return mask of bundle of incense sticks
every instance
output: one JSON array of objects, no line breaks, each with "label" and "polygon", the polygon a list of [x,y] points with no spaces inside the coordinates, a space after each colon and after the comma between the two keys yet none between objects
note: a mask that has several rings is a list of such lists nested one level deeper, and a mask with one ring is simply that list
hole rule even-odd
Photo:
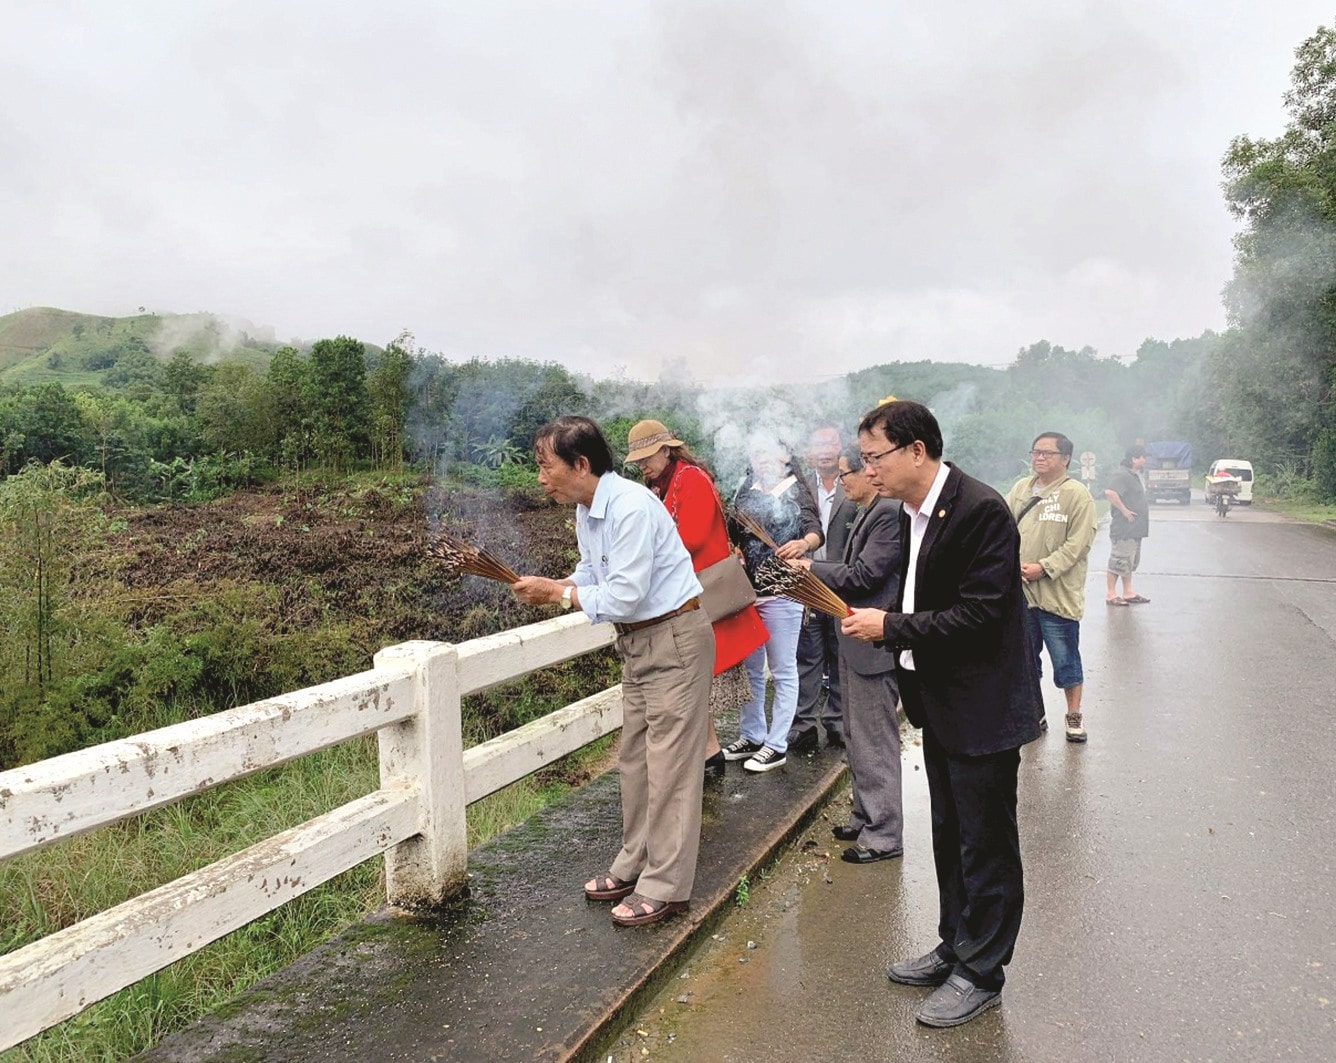
[{"label": "bundle of incense sticks", "polygon": [[733,516],[746,530],[759,539],[772,550],[778,551],[779,547],[759,522],[750,515],[735,507],[732,511]]},{"label": "bundle of incense sticks", "polygon": [[760,565],[756,573],[756,587],[761,593],[779,595],[798,602],[807,607],[839,619],[844,619],[852,614],[847,604],[808,569],[794,568],[775,556]]},{"label": "bundle of incense sticks", "polygon": [[429,555],[444,562],[458,573],[475,575],[507,584],[516,583],[520,578],[511,568],[487,550],[447,535],[439,535],[431,541],[427,549]]}]

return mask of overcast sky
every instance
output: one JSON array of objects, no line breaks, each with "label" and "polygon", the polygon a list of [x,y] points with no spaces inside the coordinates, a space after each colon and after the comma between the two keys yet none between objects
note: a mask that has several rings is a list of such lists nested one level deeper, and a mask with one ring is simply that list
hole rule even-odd
[{"label": "overcast sky", "polygon": [[1219,292],[1230,276],[1232,223],[1220,197],[1220,159],[1233,135],[1276,136],[1295,47],[1334,14],[1311,0],[940,0],[933,5],[890,2],[528,2],[204,0],[9,3],[0,38],[0,313],[38,304],[112,315],[207,310],[248,319],[283,339],[349,334],[381,345],[407,327],[421,346],[453,356],[548,358],[586,372],[653,377],[683,362],[698,380],[825,377],[884,361],[928,358],[1002,365],[1036,339],[1130,357],[1145,336],[1170,339],[1224,326]]}]

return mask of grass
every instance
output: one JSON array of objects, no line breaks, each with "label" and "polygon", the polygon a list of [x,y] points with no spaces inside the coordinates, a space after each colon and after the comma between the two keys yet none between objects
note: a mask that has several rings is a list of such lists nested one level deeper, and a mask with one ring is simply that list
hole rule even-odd
[{"label": "grass", "polygon": [[[375,739],[364,739],[326,750],[139,817],[0,864],[0,953],[6,953],[372,791],[379,785]],[[383,860],[366,862],[192,955],[98,1003],[68,1021],[0,1055],[0,1063],[99,1063],[127,1058],[210,1011],[354,923],[384,902]],[[468,841],[474,847],[526,819],[608,765],[613,738],[607,737],[469,807]]]},{"label": "grass", "polygon": [[1315,523],[1336,521],[1336,504],[1325,504],[1298,500],[1269,497],[1267,498],[1258,498],[1257,502],[1295,519]]}]

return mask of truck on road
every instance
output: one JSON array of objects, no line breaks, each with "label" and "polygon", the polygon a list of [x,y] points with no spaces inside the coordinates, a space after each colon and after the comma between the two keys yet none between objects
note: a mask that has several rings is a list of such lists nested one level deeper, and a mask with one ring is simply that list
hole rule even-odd
[{"label": "truck on road", "polygon": [[1190,443],[1179,441],[1158,441],[1146,443],[1146,494],[1148,502],[1154,503],[1167,498],[1172,498],[1186,505],[1191,503],[1191,481],[1192,449]]}]

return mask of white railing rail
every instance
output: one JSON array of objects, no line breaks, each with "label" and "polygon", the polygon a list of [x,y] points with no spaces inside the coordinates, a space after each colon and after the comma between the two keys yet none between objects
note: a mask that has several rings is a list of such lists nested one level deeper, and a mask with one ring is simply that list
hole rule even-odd
[{"label": "white railing rail", "polygon": [[614,631],[573,614],[458,645],[413,641],[381,650],[372,670],[307,689],[0,773],[0,860],[32,851],[363,735],[379,734],[380,784],[378,791],[0,957],[0,1052],[223,936],[367,859],[385,854],[388,902],[404,907],[435,906],[462,890],[467,875],[466,806],[622,726],[621,687],[610,688],[479,746],[463,750],[460,707],[462,697],[612,643]]}]

